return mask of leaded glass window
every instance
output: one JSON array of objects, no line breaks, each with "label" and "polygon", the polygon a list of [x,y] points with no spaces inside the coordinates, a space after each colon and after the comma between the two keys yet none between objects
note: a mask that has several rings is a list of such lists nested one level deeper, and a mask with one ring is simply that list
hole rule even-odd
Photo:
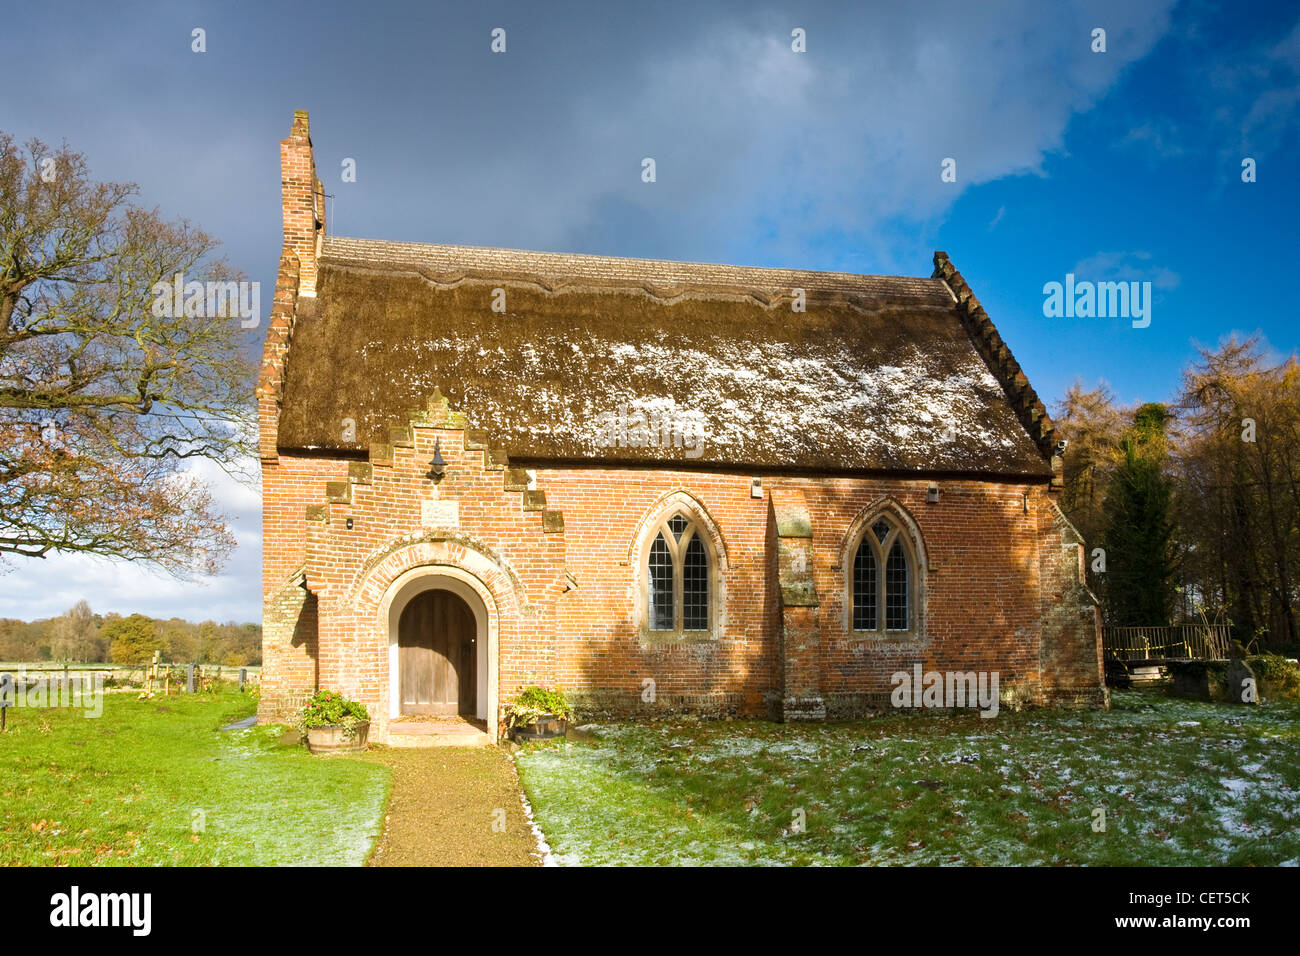
[{"label": "leaded glass window", "polygon": [[711,607],[713,584],[713,557],[702,524],[685,512],[675,512],[661,524],[648,554],[647,600],[649,625],[652,630],[708,631],[711,627]]},{"label": "leaded glass window", "polygon": [[878,626],[877,613],[877,563],[873,547],[864,537],[857,550],[853,568],[853,629],[858,630],[876,630]]},{"label": "leaded glass window", "polygon": [[909,626],[909,567],[906,553],[900,540],[896,536],[887,561],[885,577],[885,606],[886,628],[890,630],[907,630]]},{"label": "leaded glass window", "polygon": [[683,567],[683,627],[687,630],[706,630],[708,626],[708,558],[703,544],[698,534],[693,534],[685,552]]},{"label": "leaded glass window", "polygon": [[659,533],[651,548],[649,558],[649,614],[651,628],[657,630],[671,630],[674,625],[674,565],[672,555],[663,535]]},{"label": "leaded glass window", "polygon": [[913,594],[913,552],[901,523],[887,515],[882,515],[871,523],[858,542],[849,579],[853,630],[871,632],[894,631],[909,631],[914,627]]}]

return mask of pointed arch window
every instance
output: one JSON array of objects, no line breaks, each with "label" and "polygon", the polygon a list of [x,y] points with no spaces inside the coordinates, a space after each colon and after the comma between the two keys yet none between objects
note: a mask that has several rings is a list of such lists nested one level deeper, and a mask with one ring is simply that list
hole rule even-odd
[{"label": "pointed arch window", "polygon": [[709,631],[712,625],[711,618],[714,560],[701,523],[684,511],[677,511],[652,530],[652,542],[647,555],[647,587],[646,591],[649,628],[653,631]]},{"label": "pointed arch window", "polygon": [[909,539],[901,524],[890,516],[881,514],[863,533],[856,547],[850,581],[853,631],[870,632],[905,632],[913,630],[915,624],[914,571],[914,552]]}]

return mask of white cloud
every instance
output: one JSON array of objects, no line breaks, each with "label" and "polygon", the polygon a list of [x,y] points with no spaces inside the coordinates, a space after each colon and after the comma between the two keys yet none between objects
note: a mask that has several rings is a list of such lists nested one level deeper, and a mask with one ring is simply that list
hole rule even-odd
[{"label": "white cloud", "polygon": [[1179,132],[1176,126],[1166,120],[1147,120],[1129,131],[1118,143],[1122,146],[1145,146],[1151,149],[1160,157],[1167,158],[1181,155],[1185,151],[1178,141]]},{"label": "white cloud", "polygon": [[1177,287],[1181,280],[1180,275],[1165,267],[1156,265],[1152,260],[1152,255],[1145,251],[1101,252],[1077,262],[1070,271],[1080,280],[1094,281],[1150,281],[1154,289],[1166,291]]},{"label": "white cloud", "polygon": [[0,616],[28,620],[58,615],[84,597],[96,612],[143,613],[158,617],[180,616],[193,620],[260,621],[261,540],[260,493],[234,481],[212,462],[198,461],[189,470],[210,484],[217,510],[228,515],[238,545],[223,571],[215,577],[184,582],[145,564],[106,560],[82,554],[51,554],[44,559],[14,558],[0,581]]}]

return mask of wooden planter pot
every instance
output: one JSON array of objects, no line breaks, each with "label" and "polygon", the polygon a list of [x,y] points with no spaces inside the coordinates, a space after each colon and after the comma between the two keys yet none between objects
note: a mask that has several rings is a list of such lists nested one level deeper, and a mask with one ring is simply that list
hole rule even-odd
[{"label": "wooden planter pot", "polygon": [[363,721],[353,725],[351,735],[347,735],[346,728],[340,725],[307,728],[307,743],[310,751],[314,753],[327,753],[356,752],[366,750],[367,744],[369,721]]},{"label": "wooden planter pot", "polygon": [[510,729],[510,738],[516,741],[542,740],[565,736],[567,729],[567,720],[556,715],[549,714],[540,716],[534,722]]}]

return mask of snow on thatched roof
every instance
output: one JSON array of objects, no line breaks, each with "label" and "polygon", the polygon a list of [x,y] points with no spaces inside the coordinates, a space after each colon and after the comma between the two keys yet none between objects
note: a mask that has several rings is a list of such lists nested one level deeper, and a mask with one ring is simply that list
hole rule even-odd
[{"label": "snow on thatched roof", "polygon": [[[942,279],[868,276],[330,238],[324,240],[316,299],[300,299],[287,363],[279,435],[281,448],[356,453],[382,441],[437,389],[516,460],[610,461],[851,471],[953,472],[1046,476],[1051,470],[963,325],[955,300]],[[677,441],[610,440],[610,418],[675,428]],[[792,311],[793,289],[805,289],[806,312]],[[504,289],[504,312],[492,311],[497,289]],[[344,419],[355,422],[355,437],[345,436]]]}]

